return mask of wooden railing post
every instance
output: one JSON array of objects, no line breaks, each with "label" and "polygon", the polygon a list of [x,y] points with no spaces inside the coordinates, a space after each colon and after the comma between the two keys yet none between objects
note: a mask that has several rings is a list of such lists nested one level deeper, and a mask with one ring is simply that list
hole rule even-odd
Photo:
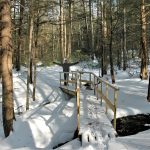
[{"label": "wooden railing post", "polygon": [[81,80],[82,82],[81,75],[81,71],[80,73],[80,78],[79,76],[80,84],[80,89],[81,87]]},{"label": "wooden railing post", "polygon": [[97,79],[96,82],[96,95],[98,101],[98,78],[95,79]]},{"label": "wooden railing post", "polygon": [[89,73],[89,76],[90,86],[91,88],[91,73]]},{"label": "wooden railing post", "polygon": [[[106,98],[108,98],[108,84],[106,84]],[[106,115],[107,113],[108,107],[106,102],[106,104]]]},{"label": "wooden railing post", "polygon": [[60,88],[61,86],[61,71],[60,73]]},{"label": "wooden railing post", "polygon": [[76,75],[77,79],[77,86],[76,90],[77,94],[77,126],[79,132],[80,124],[80,79],[79,78],[80,76],[78,71]]},{"label": "wooden railing post", "polygon": [[[72,71],[72,80],[74,80],[73,74],[74,74]],[[73,87],[73,83],[72,81],[72,85]]]},{"label": "wooden railing post", "polygon": [[94,83],[94,96],[96,92],[96,91],[95,78],[96,76],[94,74],[94,78],[93,81],[94,79],[93,85]]},{"label": "wooden railing post", "polygon": [[118,94],[118,90],[115,90],[114,95],[114,108],[115,106],[114,115],[114,120],[113,125],[114,123],[114,128],[116,131],[116,118],[117,104]]},{"label": "wooden railing post", "polygon": [[102,82],[101,80],[100,92],[101,104],[102,107]]}]

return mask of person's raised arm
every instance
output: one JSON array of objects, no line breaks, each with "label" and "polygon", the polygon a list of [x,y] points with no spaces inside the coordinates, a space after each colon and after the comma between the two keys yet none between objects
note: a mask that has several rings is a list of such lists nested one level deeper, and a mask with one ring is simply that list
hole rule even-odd
[{"label": "person's raised arm", "polygon": [[61,66],[63,65],[61,63],[53,62],[53,63],[58,65]]},{"label": "person's raised arm", "polygon": [[78,64],[80,62],[73,62],[75,63],[70,63],[70,66]]}]

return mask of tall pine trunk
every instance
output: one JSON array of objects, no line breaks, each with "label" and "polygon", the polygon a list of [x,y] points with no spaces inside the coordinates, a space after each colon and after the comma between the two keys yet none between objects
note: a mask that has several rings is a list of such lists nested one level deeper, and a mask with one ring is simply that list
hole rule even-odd
[{"label": "tall pine trunk", "polygon": [[82,1],[82,2],[84,13],[85,29],[86,29],[86,44],[83,46],[87,47],[85,48],[89,50],[90,48],[90,38],[88,33],[89,29],[87,17],[87,13],[86,10],[87,10],[85,1],[83,0]]},{"label": "tall pine trunk", "polygon": [[146,29],[146,23],[147,25],[146,18],[145,8],[144,4],[145,4],[144,0],[141,0],[141,67],[140,78],[143,79],[147,79],[148,77],[148,71],[147,67],[148,69],[148,63],[147,65],[148,61],[148,57],[147,46]]},{"label": "tall pine trunk", "polygon": [[91,53],[93,56],[94,50],[94,45],[93,32],[93,22],[92,9],[92,0],[89,0],[89,32],[90,46]]},{"label": "tall pine trunk", "polygon": [[[110,15],[110,39],[109,48],[109,52],[110,66],[111,80],[112,78],[112,84],[116,83],[115,82],[114,68],[113,63],[112,47],[112,44],[113,40],[112,42],[113,38],[113,34],[112,23],[113,19],[112,21],[112,15]],[[112,14],[112,0],[110,0],[110,14]]]},{"label": "tall pine trunk", "polygon": [[18,47],[16,51],[16,70],[19,71],[20,71],[20,67],[21,63],[20,65],[21,61],[20,63],[21,59],[20,54],[21,54],[22,44],[23,37],[22,36],[22,28],[23,20],[24,6],[25,5],[24,2],[25,4],[24,0],[21,0],[20,3],[20,17],[19,22],[18,37]]},{"label": "tall pine trunk", "polygon": [[30,70],[31,65],[30,61],[31,63],[32,51],[32,45],[33,31],[33,9],[32,11],[33,7],[32,9],[33,5],[32,6],[33,2],[34,1],[30,0],[30,18],[29,33],[29,51],[28,62],[28,66],[27,81],[27,89],[26,104],[26,110],[29,110],[29,89],[30,77],[31,73],[30,75],[31,68]]},{"label": "tall pine trunk", "polygon": [[102,11],[101,15],[103,16],[101,16],[102,20],[101,18],[102,30],[101,28],[102,32],[102,47],[101,45],[102,53],[101,63],[102,69],[101,67],[102,71],[101,76],[106,75],[107,73],[107,64],[108,66],[107,61],[107,44],[106,44],[108,36],[107,38],[108,31],[107,27],[106,14],[107,16],[106,7],[105,4],[106,6],[106,1],[102,1],[101,4],[101,13]]},{"label": "tall pine trunk", "polygon": [[69,58],[70,60],[71,56],[72,44],[72,2],[74,1],[70,0],[68,1],[69,3],[69,18],[68,31],[68,43],[67,41],[68,45],[67,48],[68,46],[67,54],[67,58]]},{"label": "tall pine trunk", "polygon": [[2,52],[1,59],[2,63],[1,61],[2,80],[2,109],[3,121],[3,125],[5,137],[8,137],[11,131],[13,131],[13,123],[14,113],[13,108],[14,110],[13,97],[13,90],[12,71],[12,45],[11,26],[11,22],[10,1],[8,0],[0,0],[0,19],[1,23],[0,34],[1,52]]},{"label": "tall pine trunk", "polygon": [[64,13],[64,0],[60,0],[60,54],[61,54],[60,58],[61,62],[63,62],[64,56],[64,48],[63,50],[64,46],[64,19],[63,21]]},{"label": "tall pine trunk", "polygon": [[127,51],[126,38],[126,14],[125,1],[124,2],[124,7],[123,12],[124,16],[123,17],[124,21],[123,26],[123,69],[125,72],[127,65]]}]

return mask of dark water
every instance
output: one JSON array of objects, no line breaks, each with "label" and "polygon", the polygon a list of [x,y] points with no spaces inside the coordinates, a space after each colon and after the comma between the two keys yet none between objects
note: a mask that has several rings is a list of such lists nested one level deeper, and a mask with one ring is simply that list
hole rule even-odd
[{"label": "dark water", "polygon": [[[118,136],[125,136],[137,134],[139,132],[140,132],[150,129],[150,114],[139,114],[137,115],[133,115],[125,117],[119,118],[117,120],[117,125],[116,130],[118,134]],[[113,124],[113,119],[112,122]]]}]

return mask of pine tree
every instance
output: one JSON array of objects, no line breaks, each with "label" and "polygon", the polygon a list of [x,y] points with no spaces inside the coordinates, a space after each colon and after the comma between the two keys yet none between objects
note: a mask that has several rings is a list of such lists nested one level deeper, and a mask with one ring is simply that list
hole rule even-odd
[{"label": "pine tree", "polygon": [[1,59],[1,63],[2,81],[2,106],[3,124],[5,137],[9,136],[10,132],[13,131],[13,123],[14,113],[13,106],[14,108],[13,101],[13,90],[12,71],[12,45],[11,26],[11,22],[10,1],[8,0],[0,0],[0,19],[1,25],[0,32],[1,54],[2,52]]}]

